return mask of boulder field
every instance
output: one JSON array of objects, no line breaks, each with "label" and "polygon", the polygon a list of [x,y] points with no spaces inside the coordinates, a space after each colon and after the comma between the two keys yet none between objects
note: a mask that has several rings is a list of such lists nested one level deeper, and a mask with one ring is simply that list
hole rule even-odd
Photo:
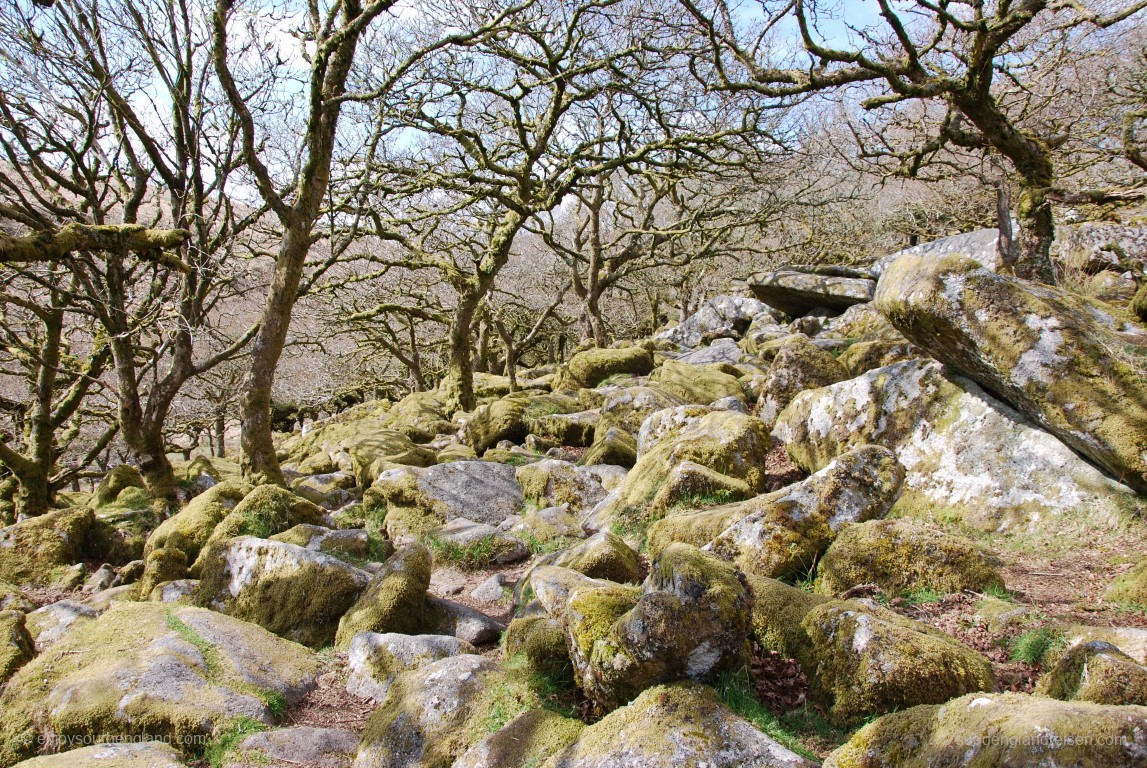
[{"label": "boulder field", "polygon": [[138,470],[115,466],[90,494],[68,494],[69,506],[0,528],[0,768],[307,765],[324,768],[931,768],[941,766],[1135,768],[1147,762],[1147,335],[1124,290],[1110,303],[1001,274],[994,231],[984,230],[891,254],[866,267],[795,265],[751,277],[746,296],[712,296],[694,315],[645,339],[579,349],[564,363],[507,377],[475,374],[476,409],[452,411],[446,384],[393,401],[369,401],[276,440],[287,486],[248,486],[228,459],[202,457],[180,464],[182,502],[173,510],[149,496]]}]

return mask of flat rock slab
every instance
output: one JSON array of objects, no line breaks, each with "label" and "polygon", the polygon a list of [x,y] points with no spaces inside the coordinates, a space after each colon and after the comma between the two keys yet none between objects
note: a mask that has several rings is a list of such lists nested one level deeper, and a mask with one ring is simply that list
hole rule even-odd
[{"label": "flat rock slab", "polygon": [[358,734],[345,730],[309,727],[295,727],[252,734],[241,741],[236,749],[242,761],[229,764],[224,768],[238,768],[282,761],[292,764],[304,764],[311,768],[345,768],[351,764],[359,741]]},{"label": "flat rock slab", "polygon": [[763,273],[753,276],[749,282],[750,288],[757,299],[793,317],[799,317],[817,308],[845,309],[856,304],[871,301],[876,287],[875,281],[867,279],[825,276],[793,271],[780,270],[775,272]]},{"label": "flat rock slab", "polygon": [[167,744],[156,742],[96,745],[31,759],[18,763],[14,768],[186,768],[179,752]]}]

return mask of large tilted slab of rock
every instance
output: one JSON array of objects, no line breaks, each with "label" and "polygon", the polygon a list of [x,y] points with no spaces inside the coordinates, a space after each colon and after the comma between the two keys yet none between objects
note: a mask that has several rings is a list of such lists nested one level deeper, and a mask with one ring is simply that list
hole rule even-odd
[{"label": "large tilted slab of rock", "polygon": [[891,365],[838,384],[800,394],[781,415],[773,432],[799,466],[813,472],[852,447],[867,443],[883,445],[894,451],[908,473],[896,508],[908,515],[940,513],[957,517],[970,526],[991,530],[1038,525],[1042,517],[1084,509],[1099,525],[1120,519],[1123,509],[1137,504],[1134,492],[1110,479],[1049,433],[1037,427],[1007,405],[986,394],[976,383],[947,371],[937,362],[918,360]]},{"label": "large tilted slab of rock", "polygon": [[342,617],[371,582],[372,574],[333,557],[288,543],[244,536],[211,545],[204,556],[201,579],[195,599],[198,604],[259,625],[283,637],[317,648],[332,644]]},{"label": "large tilted slab of rock", "polygon": [[908,254],[896,260],[883,274],[875,298],[876,307],[911,341],[1004,400],[1117,479],[1143,493],[1147,493],[1147,333],[1141,326],[1125,324],[1111,314],[1110,307],[1062,290],[991,272],[973,260],[953,255],[934,260]]},{"label": "large tilted slab of rock", "polygon": [[1001,262],[998,246],[999,232],[995,227],[955,235],[921,244],[889,254],[877,260],[873,266],[873,270],[878,276],[883,274],[889,266],[902,256],[909,255],[917,256],[929,260],[937,260],[948,255],[959,255],[973,260],[992,271],[997,270]]},{"label": "large tilted slab of rock", "polygon": [[757,299],[793,317],[799,317],[816,308],[826,308],[843,310],[853,305],[872,300],[875,282],[869,279],[826,276],[786,270],[772,272],[755,275],[749,280],[749,287]]},{"label": "large tilted slab of rock", "polygon": [[574,587],[568,596],[565,613],[569,651],[578,684],[592,701],[607,712],[632,700],[645,689],[661,683],[685,679],[707,680],[724,671],[736,671],[744,665],[748,596],[733,567],[687,545],[676,544],[667,548],[654,564],[642,590],[617,585],[600,588]]},{"label": "large tilted slab of rock", "polygon": [[849,742],[830,755],[823,768],[930,768],[934,766],[1006,766],[1010,768],[1046,768],[1050,766],[1078,766],[1082,768],[1137,768],[1143,765],[1147,749],[1147,707],[1127,706],[1118,707],[1079,702],[1064,702],[1047,698],[1013,693],[991,694],[973,693],[937,706],[920,706],[885,716],[859,730]]},{"label": "large tilted slab of rock", "polygon": [[313,685],[320,664],[309,650],[254,625],[212,611],[150,603],[117,603],[96,620],[73,628],[62,639],[15,674],[0,698],[0,764],[11,765],[11,756],[29,756],[18,747],[29,741],[34,751],[37,735],[67,734],[78,737],[152,736],[177,739],[210,735],[217,724],[243,716],[270,725],[282,707],[298,701]]},{"label": "large tilted slab of rock", "polygon": [[676,326],[656,334],[655,339],[668,341],[683,348],[693,349],[701,345],[706,338],[741,336],[754,320],[765,315],[769,321],[775,322],[778,318],[769,306],[753,298],[718,295],[709,300],[695,313]]},{"label": "large tilted slab of rock", "polygon": [[794,753],[734,714],[718,699],[712,689],[699,685],[680,684],[650,688],[628,706],[619,709],[583,731],[574,743],[551,758],[543,768],[733,768],[812,768],[815,764]]}]

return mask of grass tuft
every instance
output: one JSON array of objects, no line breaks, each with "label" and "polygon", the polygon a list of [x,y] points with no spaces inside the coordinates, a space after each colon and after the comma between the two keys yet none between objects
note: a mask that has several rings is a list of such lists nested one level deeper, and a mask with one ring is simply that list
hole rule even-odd
[{"label": "grass tuft", "polygon": [[1046,626],[1020,634],[1012,641],[1011,654],[1012,661],[1022,662],[1033,665],[1041,664],[1049,652],[1063,646],[1066,642],[1066,638],[1059,632]]},{"label": "grass tuft", "polygon": [[784,727],[779,719],[758,700],[755,688],[747,670],[742,669],[734,673],[724,673],[718,680],[715,689],[719,697],[734,713],[753,724],[758,729],[787,748],[807,758],[816,760],[817,756],[806,748],[795,734]]}]

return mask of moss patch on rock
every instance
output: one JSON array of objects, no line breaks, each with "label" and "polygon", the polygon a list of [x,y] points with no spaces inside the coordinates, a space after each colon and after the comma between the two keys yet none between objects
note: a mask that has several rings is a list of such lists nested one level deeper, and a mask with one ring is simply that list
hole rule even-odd
[{"label": "moss patch on rock", "polygon": [[429,621],[426,597],[429,588],[432,560],[429,550],[421,544],[413,544],[400,550],[387,560],[381,571],[374,576],[367,588],[339,621],[335,643],[338,648],[347,648],[354,636],[361,632],[397,632],[407,634],[415,634],[425,629]]},{"label": "moss patch on rock", "polygon": [[192,499],[185,508],[160,524],[148,539],[144,554],[160,548],[180,548],[187,556],[189,562],[194,562],[210,538],[216,526],[226,517],[251,489],[246,484],[224,481]]},{"label": "moss patch on rock", "polygon": [[30,518],[0,530],[0,579],[16,584],[31,584],[46,585],[55,580],[53,570],[79,562],[84,557],[89,532],[95,523],[95,516],[92,510],[84,508],[73,508],[51,512],[40,517]]}]

